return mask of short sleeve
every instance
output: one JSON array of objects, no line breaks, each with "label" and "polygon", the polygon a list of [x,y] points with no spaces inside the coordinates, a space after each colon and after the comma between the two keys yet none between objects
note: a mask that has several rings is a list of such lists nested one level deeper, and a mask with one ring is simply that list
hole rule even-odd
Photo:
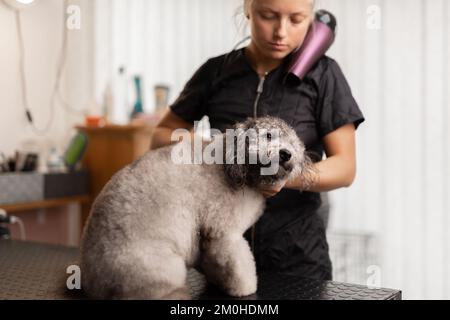
[{"label": "short sleeve", "polygon": [[353,96],[348,83],[337,62],[332,59],[328,58],[328,64],[319,83],[319,96],[317,110],[318,126],[320,138],[346,124],[353,123],[356,130],[361,123],[365,121],[364,117],[358,105]]},{"label": "short sleeve", "polygon": [[183,119],[188,122],[193,122],[202,118],[205,113],[205,103],[214,78],[215,70],[214,64],[210,58],[209,60],[200,67],[186,84],[181,93],[174,103],[170,107],[171,111]]}]

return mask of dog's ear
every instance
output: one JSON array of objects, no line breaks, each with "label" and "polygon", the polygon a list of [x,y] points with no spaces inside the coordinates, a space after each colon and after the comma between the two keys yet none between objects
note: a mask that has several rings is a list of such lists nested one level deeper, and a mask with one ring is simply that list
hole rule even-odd
[{"label": "dog's ear", "polygon": [[229,184],[230,184],[232,188],[236,190],[242,188],[245,184],[247,177],[247,172],[246,167],[245,165],[233,164],[224,164],[224,167],[225,175]]},{"label": "dog's ear", "polygon": [[233,127],[233,129],[237,130],[241,129],[242,130],[247,130],[254,127],[256,123],[256,121],[255,119],[251,117],[247,117],[244,121],[236,122]]},{"label": "dog's ear", "polygon": [[244,129],[246,130],[251,129],[256,127],[256,119],[251,117],[248,117],[244,123],[245,128]]},{"label": "dog's ear", "polygon": [[223,140],[224,170],[227,180],[233,189],[238,189],[244,186],[247,180],[248,166],[240,162],[243,159],[238,159],[238,150],[240,149],[237,142],[243,140],[239,137],[245,133],[244,128],[239,128],[235,125],[235,130],[231,132],[226,133]]}]

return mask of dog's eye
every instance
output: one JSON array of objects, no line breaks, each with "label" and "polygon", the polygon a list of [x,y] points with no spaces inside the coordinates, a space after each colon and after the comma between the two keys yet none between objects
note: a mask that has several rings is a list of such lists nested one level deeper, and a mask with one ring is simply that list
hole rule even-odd
[{"label": "dog's eye", "polygon": [[268,141],[270,141],[272,137],[271,133],[269,131],[266,136]]}]

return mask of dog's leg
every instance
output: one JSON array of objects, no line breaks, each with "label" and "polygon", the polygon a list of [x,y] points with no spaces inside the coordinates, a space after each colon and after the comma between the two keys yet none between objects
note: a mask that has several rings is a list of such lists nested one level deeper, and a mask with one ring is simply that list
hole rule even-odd
[{"label": "dog's leg", "polygon": [[190,300],[191,298],[191,296],[188,288],[185,286],[186,287],[181,287],[174,290],[167,294],[160,299],[164,300]]},{"label": "dog's leg", "polygon": [[201,261],[201,267],[208,281],[221,287],[231,296],[246,296],[255,293],[257,288],[257,280],[255,262],[247,241],[240,235],[235,235],[217,239],[209,239],[203,243],[203,249]]},{"label": "dog's leg", "polygon": [[119,280],[120,288],[116,293],[114,298],[119,299],[167,299],[171,300],[186,299],[190,298],[186,284],[187,270],[184,259],[180,256],[174,253],[169,246],[164,245],[164,243],[144,243],[132,249],[115,262],[117,268],[120,263],[121,275]]}]

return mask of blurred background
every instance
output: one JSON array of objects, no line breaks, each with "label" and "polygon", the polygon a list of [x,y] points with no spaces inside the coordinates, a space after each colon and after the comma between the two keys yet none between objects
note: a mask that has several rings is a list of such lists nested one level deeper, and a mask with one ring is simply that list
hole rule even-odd
[{"label": "blurred background", "polygon": [[[144,150],[154,124],[165,107],[174,101],[193,72],[208,58],[230,51],[248,32],[239,0],[38,0],[15,8],[13,0],[0,1],[0,151],[5,163],[18,152],[37,155],[36,172],[58,166],[58,161],[75,163],[69,153],[74,148],[81,152],[84,137],[89,137],[90,144],[83,161],[89,172],[89,182],[78,177],[89,188],[55,197],[39,195],[35,198],[10,200],[5,194],[19,195],[23,179],[0,173],[0,206],[22,218],[29,240],[77,246],[80,232],[91,199],[112,172],[132,159],[117,160],[126,152],[134,157]],[[327,54],[338,61],[367,120],[357,131],[358,174],[355,183],[350,188],[329,192],[329,241],[334,268],[334,280],[401,289],[405,299],[450,299],[450,209],[449,204],[450,150],[449,75],[450,5],[448,0],[319,0],[316,6],[333,12],[338,20],[337,39]],[[21,238],[20,225],[11,228],[12,238]],[[27,192],[34,180],[27,180],[23,193]],[[27,117],[27,108],[32,118],[32,125]],[[113,142],[119,151],[113,154]],[[56,183],[54,193],[61,190]]]}]

